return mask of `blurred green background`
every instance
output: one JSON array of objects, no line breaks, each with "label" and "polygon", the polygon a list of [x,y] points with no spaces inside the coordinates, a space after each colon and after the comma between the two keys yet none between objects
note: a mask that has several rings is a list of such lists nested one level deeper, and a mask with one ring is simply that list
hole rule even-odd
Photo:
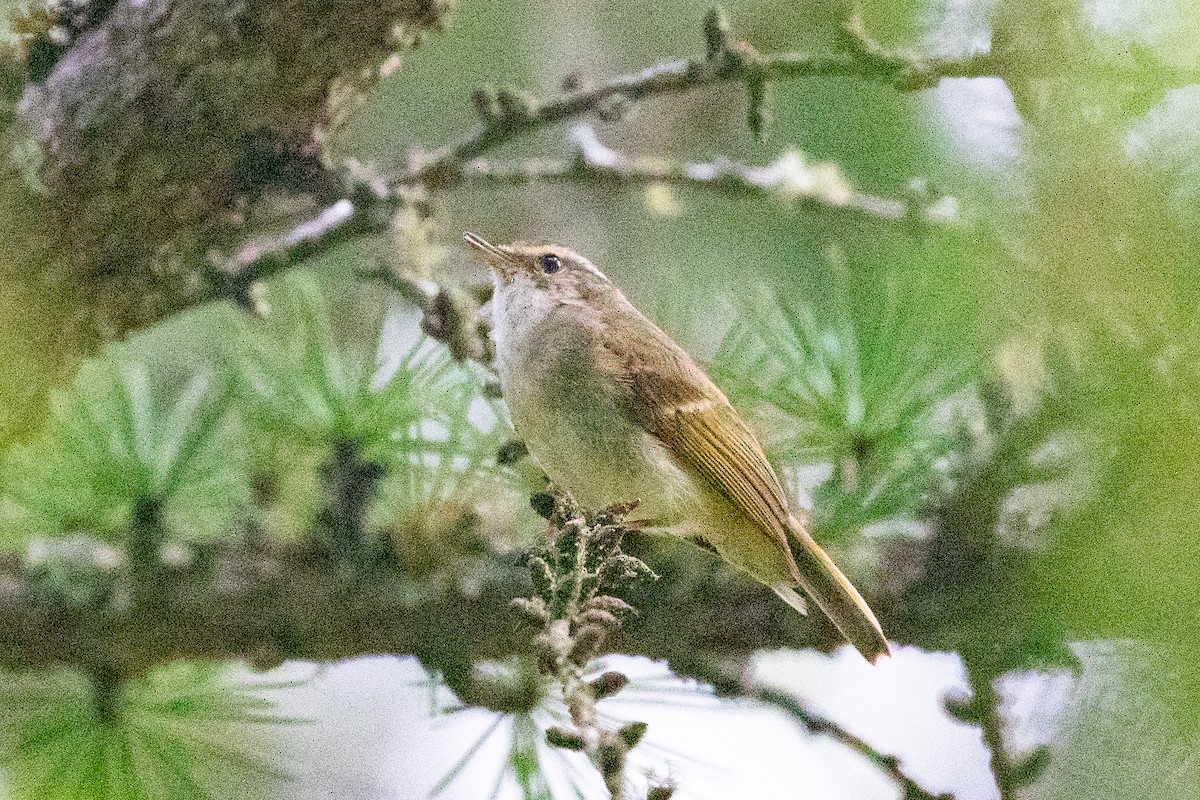
[{"label": "blurred green background", "polygon": [[[803,1],[725,3],[737,33],[763,52],[835,49],[840,27],[854,12],[887,48],[949,57],[1004,46],[1000,77],[944,80],[936,89],[910,93],[855,78],[814,78],[773,84],[765,138],[755,142],[747,128],[745,87],[725,85],[632,104],[620,120],[592,121],[601,141],[625,154],[766,164],[792,148],[814,163],[833,162],[856,190],[895,199],[954,198],[957,215],[949,224],[877,219],[706,189],[559,183],[486,188],[468,183],[437,194],[429,222],[341,249],[272,284],[273,319],[251,325],[231,308],[203,308],[143,332],[82,371],[47,433],[6,460],[1,543],[29,552],[33,537],[83,533],[105,540],[126,527],[135,498],[168,492],[167,538],[213,538],[246,513],[260,514],[272,535],[304,536],[322,501],[320,465],[331,442],[348,436],[392,469],[371,519],[384,528],[459,506],[458,482],[503,511],[491,534],[508,544],[531,545],[539,530],[518,486],[496,480],[487,456],[506,436],[477,396],[480,375],[442,364],[375,397],[378,362],[398,361],[383,372],[412,377],[421,358],[400,361],[414,317],[398,298],[353,274],[379,257],[463,286],[485,276],[459,239],[467,229],[494,241],[543,240],[566,244],[595,261],[643,309],[711,368],[738,407],[754,418],[799,495],[812,499],[817,528],[886,608],[896,640],[933,652],[958,652],[975,692],[1006,675],[1063,670],[1075,680],[1054,720],[1050,765],[1021,797],[1196,797],[1200,581],[1200,339],[1198,253],[1200,6],[1196,2],[983,0],[906,2]],[[336,151],[388,176],[405,168],[411,154],[458,140],[476,123],[468,96],[479,85],[509,85],[550,97],[569,75],[585,84],[703,51],[701,22],[709,3],[561,2],[502,3],[462,0],[445,32],[429,37],[371,92],[336,138]],[[488,155],[497,163],[567,153],[569,122],[539,131]],[[140,453],[139,424],[171,432],[171,419],[186,419],[187,464]],[[305,377],[331,360],[339,364],[324,405],[304,406]],[[47,797],[27,775],[40,769],[19,746],[11,758],[17,797]],[[400,430],[430,452],[470,456],[449,474],[418,460]],[[124,426],[134,445],[80,453],[78,442]],[[418,434],[431,402],[444,414],[436,447]],[[263,505],[252,476],[271,473],[277,494]]]}]

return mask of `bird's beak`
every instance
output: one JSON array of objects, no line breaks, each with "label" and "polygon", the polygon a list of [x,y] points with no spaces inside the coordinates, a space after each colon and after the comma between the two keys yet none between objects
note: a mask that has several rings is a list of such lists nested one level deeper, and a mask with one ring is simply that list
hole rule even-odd
[{"label": "bird's beak", "polygon": [[489,265],[496,274],[507,283],[516,272],[518,265],[516,260],[506,248],[489,243],[481,237],[471,232],[464,232],[464,240],[475,249],[483,253]]}]

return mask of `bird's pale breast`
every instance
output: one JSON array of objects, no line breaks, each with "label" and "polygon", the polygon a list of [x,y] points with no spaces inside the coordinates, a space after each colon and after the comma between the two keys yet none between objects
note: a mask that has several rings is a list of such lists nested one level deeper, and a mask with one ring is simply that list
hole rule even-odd
[{"label": "bird's pale breast", "polygon": [[556,484],[568,489],[582,504],[593,507],[640,500],[638,516],[663,520],[664,524],[687,515],[688,507],[695,502],[689,478],[677,466],[662,443],[635,423],[621,403],[614,378],[596,367],[595,329],[575,313],[584,313],[568,305],[551,308],[514,308],[499,297],[495,313],[497,362],[504,396],[514,425],[538,464]]}]

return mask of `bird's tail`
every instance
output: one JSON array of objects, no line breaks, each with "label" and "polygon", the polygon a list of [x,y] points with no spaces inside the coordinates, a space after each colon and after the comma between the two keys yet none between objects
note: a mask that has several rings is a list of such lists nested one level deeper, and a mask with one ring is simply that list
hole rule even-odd
[{"label": "bird's tail", "polygon": [[797,579],[804,592],[830,619],[847,640],[870,662],[875,663],[880,657],[890,655],[890,647],[876,617],[861,595],[798,521],[792,517],[789,521],[793,553],[798,569]]}]

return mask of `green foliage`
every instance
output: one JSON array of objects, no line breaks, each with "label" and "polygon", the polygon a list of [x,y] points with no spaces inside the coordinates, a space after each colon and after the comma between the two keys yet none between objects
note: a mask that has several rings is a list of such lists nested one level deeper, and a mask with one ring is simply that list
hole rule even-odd
[{"label": "green foliage", "polygon": [[[377,342],[345,337],[345,327],[332,317],[315,282],[303,278],[280,284],[273,298],[275,307],[266,321],[242,320],[242,334],[231,346],[231,357],[242,375],[251,420],[271,439],[286,438],[305,445],[325,448],[337,441],[354,442],[366,458],[391,463],[398,459],[418,462],[427,455],[455,455],[457,443],[450,434],[462,432],[460,422],[476,392],[474,382],[462,367],[451,362],[440,347],[423,339],[411,344],[398,363],[390,367],[381,362]],[[382,314],[371,315],[377,335]],[[396,347],[399,343],[387,343],[381,347]]]},{"label": "green foliage", "polygon": [[460,537],[477,535],[484,512],[502,522],[521,504],[506,473],[495,472],[495,455],[505,433],[497,410],[479,395],[479,380],[470,367],[452,361],[443,345],[388,324],[385,306],[373,299],[363,304],[358,297],[345,314],[334,310],[338,300],[321,291],[313,279],[302,276],[273,286],[272,312],[266,320],[243,320],[241,335],[230,347],[230,358],[240,377],[239,392],[252,428],[259,468],[281,483],[277,517],[290,514],[294,528],[307,529],[323,489],[333,480],[348,452],[360,466],[376,465],[376,480],[365,499],[368,529],[391,529],[393,544],[412,575],[459,570],[449,557],[466,551]]},{"label": "green foliage", "polygon": [[8,800],[214,800],[270,796],[275,783],[287,777],[270,754],[273,727],[302,721],[275,715],[272,702],[262,695],[273,686],[236,681],[226,667],[203,664],[176,664],[119,687],[96,675],[93,680],[72,672],[6,675],[0,687],[0,709],[7,721],[0,739],[0,756],[9,780]]},{"label": "green foliage", "polygon": [[45,534],[80,531],[111,540],[121,538],[129,523],[132,507],[140,501],[163,501],[163,519],[170,533],[191,539],[223,532],[247,499],[245,449],[236,416],[231,413],[229,382],[211,373],[196,374],[176,393],[154,387],[147,366],[115,356],[110,360],[89,362],[81,369],[71,388],[56,397],[50,423],[40,439],[13,452],[4,468],[5,510],[9,530]]},{"label": "green foliage", "polygon": [[815,504],[819,529],[828,534],[852,532],[874,521],[918,513],[935,494],[947,490],[970,437],[970,418],[978,409],[971,386],[980,373],[980,358],[969,356],[961,344],[942,337],[927,308],[911,300],[919,289],[892,274],[879,294],[854,292],[845,275],[835,275],[832,296],[811,304],[764,290],[737,301],[737,318],[714,359],[713,371],[736,405],[755,415],[770,440],[770,449],[787,466],[831,464],[833,477],[820,486]]}]

